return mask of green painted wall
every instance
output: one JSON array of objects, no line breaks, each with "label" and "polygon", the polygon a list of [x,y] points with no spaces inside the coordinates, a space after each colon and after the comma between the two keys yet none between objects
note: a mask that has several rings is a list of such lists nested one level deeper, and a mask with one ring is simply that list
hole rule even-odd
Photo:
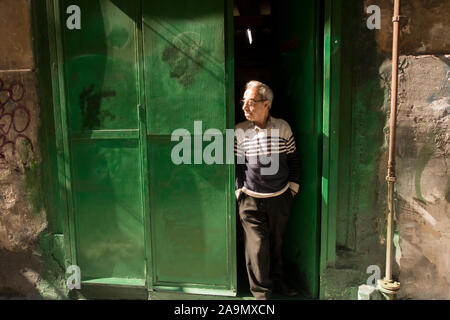
[{"label": "green painted wall", "polygon": [[[321,273],[321,297],[327,299],[356,299],[358,286],[365,283],[369,275],[365,269],[371,265],[378,265],[383,275],[384,265],[384,247],[379,243],[385,232],[384,221],[385,193],[381,192],[384,179],[380,179],[385,161],[381,158],[386,150],[383,130],[386,123],[386,96],[385,83],[380,79],[379,68],[386,57],[377,50],[376,33],[367,29],[365,22],[364,5],[362,1],[342,1],[341,16],[334,18],[341,21],[339,36],[340,40],[339,93],[339,121],[337,128],[339,135],[338,164],[336,206],[336,261]],[[331,106],[336,110],[337,104]]]}]

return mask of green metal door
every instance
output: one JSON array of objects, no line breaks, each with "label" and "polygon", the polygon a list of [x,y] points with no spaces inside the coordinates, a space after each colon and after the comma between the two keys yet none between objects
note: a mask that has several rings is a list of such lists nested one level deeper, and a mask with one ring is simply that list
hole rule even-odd
[{"label": "green metal door", "polygon": [[[227,122],[234,117],[232,113],[233,107],[228,108],[232,90],[227,84],[227,72],[231,67],[226,60],[228,48],[225,41],[227,4],[231,1],[198,0],[194,2],[187,0],[142,1],[143,27],[144,73],[147,120],[149,191],[151,225],[153,288],[185,292],[212,293],[230,295],[236,294],[235,266],[234,211],[233,183],[234,166],[225,164],[206,164],[202,158],[203,149],[211,142],[203,142],[203,148],[193,148],[195,144],[211,138],[208,134],[202,137],[205,130],[215,129],[224,134],[226,128],[234,128],[234,123]],[[189,150],[191,154],[189,163],[176,164],[172,159],[172,151],[178,140],[172,141],[171,136],[176,129],[184,129],[183,137],[190,140]],[[202,130],[194,130],[195,120]]]},{"label": "green metal door", "polygon": [[61,18],[60,29],[60,60],[62,64],[65,104],[63,103],[62,131],[67,138],[66,154],[69,195],[68,199],[69,213],[72,229],[72,259],[80,268],[83,281],[107,283],[144,285],[146,268],[144,244],[144,218],[142,188],[142,162],[138,111],[139,97],[137,52],[138,44],[135,21],[139,13],[139,1],[102,1],[82,0],[75,2],[81,9],[81,30],[66,28],[66,10],[74,1],[54,2]]},{"label": "green metal door", "polygon": [[[234,165],[223,162],[208,164],[196,158],[206,145],[218,138],[204,131],[214,128],[224,142],[226,128],[233,128],[232,85],[232,62],[226,59],[232,57],[225,36],[231,18],[230,1],[196,1],[195,5],[185,0],[154,1],[106,0],[82,0],[75,2],[81,11],[81,29],[66,28],[67,8],[73,4],[67,0],[47,0],[54,11],[55,26],[54,35],[58,78],[55,82],[62,110],[56,110],[57,130],[62,136],[62,161],[60,177],[66,187],[71,263],[80,266],[82,279],[86,283],[96,283],[146,286],[151,290],[177,291],[210,294],[236,295],[235,264],[235,235]],[[175,164],[171,158],[173,147],[179,142],[171,140],[174,130],[183,128],[194,134],[194,120],[204,129],[191,136],[193,164]],[[208,141],[194,151],[194,143]]]}]

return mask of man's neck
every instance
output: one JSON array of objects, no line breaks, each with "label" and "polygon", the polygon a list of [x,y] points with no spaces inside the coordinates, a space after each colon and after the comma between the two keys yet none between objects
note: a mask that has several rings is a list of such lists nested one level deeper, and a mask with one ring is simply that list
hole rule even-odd
[{"label": "man's neck", "polygon": [[268,123],[270,115],[268,114],[263,121],[264,122],[255,121],[254,124],[260,128],[263,129],[265,129]]}]

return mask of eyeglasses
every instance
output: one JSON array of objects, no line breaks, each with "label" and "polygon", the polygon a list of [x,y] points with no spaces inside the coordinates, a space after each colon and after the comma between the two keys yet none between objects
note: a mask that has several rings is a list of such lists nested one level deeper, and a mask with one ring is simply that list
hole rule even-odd
[{"label": "eyeglasses", "polygon": [[253,106],[258,102],[262,102],[268,100],[266,99],[257,100],[251,99],[247,99],[249,100],[241,100],[240,102],[242,107],[243,106],[244,106],[246,102],[247,102],[249,106]]}]

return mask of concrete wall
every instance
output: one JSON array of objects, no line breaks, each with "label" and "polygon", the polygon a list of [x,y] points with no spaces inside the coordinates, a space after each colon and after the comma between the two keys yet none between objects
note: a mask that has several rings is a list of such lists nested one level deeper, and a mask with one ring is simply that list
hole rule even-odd
[{"label": "concrete wall", "polygon": [[449,160],[450,148],[450,55],[438,55],[436,56],[402,56],[403,70],[400,83],[400,96],[398,118],[398,146],[397,153],[398,181],[397,190],[400,245],[397,260],[400,267],[400,280],[403,285],[402,294],[407,297],[426,299],[439,298],[450,299],[450,210],[449,206],[450,196],[450,164]]},{"label": "concrete wall", "polygon": [[[397,140],[396,156],[397,170],[396,198],[397,202],[394,277],[401,282],[400,299],[450,299],[450,267],[449,164],[450,62],[450,20],[450,2],[443,0],[401,1],[401,15],[405,16],[401,21]],[[387,185],[385,179],[387,169],[390,105],[393,0],[353,0],[344,3],[344,19],[342,94],[342,109],[350,114],[349,121],[341,126],[351,125],[350,135],[342,139],[348,139],[351,157],[348,161],[348,175],[341,174],[342,185],[349,181],[350,185],[347,195],[341,195],[340,209],[337,219],[337,260],[334,267],[325,271],[322,280],[325,298],[347,298],[356,299],[357,285],[365,283],[371,274],[366,274],[366,268],[371,265],[379,266],[384,277],[386,230],[385,222]],[[368,5],[378,5],[381,9],[381,30],[368,30],[366,26]]]},{"label": "concrete wall", "polygon": [[0,0],[0,163],[0,296],[34,297],[38,295],[38,284],[40,269],[39,256],[37,243],[39,234],[46,226],[46,219],[42,204],[42,199],[39,184],[40,175],[39,170],[40,163],[38,133],[39,123],[39,109],[31,39],[30,12],[30,2],[26,0]]},{"label": "concrete wall", "polygon": [[[398,278],[402,284],[399,297],[417,299],[450,299],[450,218],[449,214],[450,188],[449,156],[450,146],[450,129],[449,125],[450,103],[450,5],[449,1],[414,0],[416,1],[402,1],[401,14],[404,18],[401,25],[400,44],[400,64],[396,159],[397,165],[397,222],[399,242],[397,247],[396,260],[398,267]],[[391,38],[383,29],[377,32],[376,40],[381,51],[390,54]],[[392,1],[379,1],[383,14],[382,25],[386,26],[385,30],[390,31]],[[380,76],[386,78],[390,77],[390,62],[385,60],[380,68]],[[384,87],[386,95],[390,94],[390,88]],[[366,5],[375,3],[367,0]],[[389,80],[385,85],[391,85]]]}]

